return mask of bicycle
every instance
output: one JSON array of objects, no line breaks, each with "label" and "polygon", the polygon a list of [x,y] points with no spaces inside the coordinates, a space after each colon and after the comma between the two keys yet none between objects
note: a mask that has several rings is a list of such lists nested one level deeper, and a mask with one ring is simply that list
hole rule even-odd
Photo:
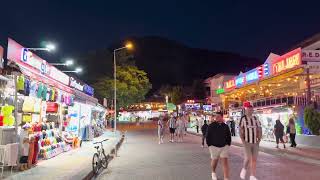
[{"label": "bicycle", "polygon": [[[93,143],[93,144],[97,144],[100,143],[101,145],[95,146],[93,147],[97,149],[97,151],[93,156],[92,163],[93,171],[95,175],[98,174],[99,171],[102,166],[105,170],[108,166],[108,163],[109,155],[105,155],[105,152],[103,146],[103,142],[104,142],[110,139],[104,139],[106,140],[101,140],[103,141]],[[101,150],[100,147],[101,146]]]}]

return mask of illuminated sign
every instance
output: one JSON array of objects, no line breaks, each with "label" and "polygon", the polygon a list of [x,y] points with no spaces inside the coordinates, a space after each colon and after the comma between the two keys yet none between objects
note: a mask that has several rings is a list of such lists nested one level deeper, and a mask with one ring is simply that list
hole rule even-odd
[{"label": "illuminated sign", "polygon": [[27,50],[26,48],[22,48],[21,51],[21,61],[35,68],[41,72],[43,74],[49,74],[49,72],[48,63],[44,60],[43,60],[37,56],[34,56],[32,52]]},{"label": "illuminated sign", "polygon": [[93,96],[94,94],[94,88],[93,88],[90,86],[86,84],[83,86],[83,92],[87,94],[88,95]]},{"label": "illuminated sign", "polygon": [[203,110],[206,111],[212,111],[213,109],[212,105],[203,105]]},{"label": "illuminated sign", "polygon": [[222,88],[220,88],[216,90],[216,94],[221,94],[225,92],[226,91]]},{"label": "illuminated sign", "polygon": [[247,83],[251,83],[257,81],[259,78],[258,71],[255,67],[255,69],[251,70],[246,73],[246,81]]},{"label": "illuminated sign", "polygon": [[270,64],[266,63],[263,65],[264,74],[265,78],[267,76],[269,76],[269,65]]},{"label": "illuminated sign", "polygon": [[235,84],[236,82],[236,87],[239,87],[245,84],[245,76],[243,75],[239,75],[241,76],[236,77]]},{"label": "illuminated sign", "polygon": [[320,50],[302,50],[302,61],[320,61]]},{"label": "illuminated sign", "polygon": [[84,89],[84,85],[81,85],[79,81],[78,83],[77,80],[75,80],[72,76],[70,79],[70,87],[72,87],[81,91],[85,90]]},{"label": "illuminated sign", "polygon": [[236,80],[232,79],[226,82],[225,83],[224,87],[228,90],[236,87],[235,81]]},{"label": "illuminated sign", "polygon": [[2,69],[4,66],[4,59],[3,58],[4,50],[2,46],[0,46],[0,68]]},{"label": "illuminated sign", "polygon": [[272,71],[273,75],[277,74],[286,70],[288,70],[298,66],[301,65],[301,48],[298,48],[274,60],[276,61],[272,62]]}]

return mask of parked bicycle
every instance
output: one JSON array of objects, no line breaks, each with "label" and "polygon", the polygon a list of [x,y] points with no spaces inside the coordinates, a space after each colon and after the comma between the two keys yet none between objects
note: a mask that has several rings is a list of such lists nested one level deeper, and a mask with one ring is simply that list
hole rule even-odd
[{"label": "parked bicycle", "polygon": [[101,144],[93,147],[97,149],[97,151],[93,156],[92,163],[93,171],[95,175],[98,174],[99,171],[102,166],[105,170],[108,166],[108,163],[109,155],[106,155],[103,146],[103,142],[107,141],[109,139],[104,139],[106,140],[101,140],[103,141],[92,143],[95,144]]}]

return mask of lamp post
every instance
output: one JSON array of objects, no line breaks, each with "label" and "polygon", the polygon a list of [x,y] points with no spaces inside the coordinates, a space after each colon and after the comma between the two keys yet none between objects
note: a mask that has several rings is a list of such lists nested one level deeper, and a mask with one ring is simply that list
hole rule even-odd
[{"label": "lamp post", "polygon": [[132,43],[127,43],[125,46],[120,48],[114,49],[113,53],[114,67],[114,133],[116,134],[117,117],[117,92],[116,87],[117,89],[116,82],[116,68],[117,70],[116,65],[116,52],[124,49],[132,49],[133,47]]}]

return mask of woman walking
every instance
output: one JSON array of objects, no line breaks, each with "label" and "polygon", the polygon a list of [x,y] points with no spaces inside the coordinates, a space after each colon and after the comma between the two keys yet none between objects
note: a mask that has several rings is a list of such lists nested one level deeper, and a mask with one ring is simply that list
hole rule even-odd
[{"label": "woman walking", "polygon": [[163,117],[161,116],[160,115],[158,122],[158,134],[159,144],[162,144],[163,143],[164,131],[165,130],[164,127]]},{"label": "woman walking", "polygon": [[282,144],[283,142],[283,147],[286,148],[285,143],[283,139],[284,133],[284,127],[282,123],[281,124],[280,120],[276,120],[276,123],[274,127],[274,133],[276,138],[276,142],[277,144],[276,148],[279,148],[279,140],[280,140]]},{"label": "woman walking", "polygon": [[289,120],[288,129],[289,132],[288,132],[290,136],[291,147],[296,147],[297,145],[295,141],[296,132],[295,123],[293,119],[294,118],[290,118]]}]

